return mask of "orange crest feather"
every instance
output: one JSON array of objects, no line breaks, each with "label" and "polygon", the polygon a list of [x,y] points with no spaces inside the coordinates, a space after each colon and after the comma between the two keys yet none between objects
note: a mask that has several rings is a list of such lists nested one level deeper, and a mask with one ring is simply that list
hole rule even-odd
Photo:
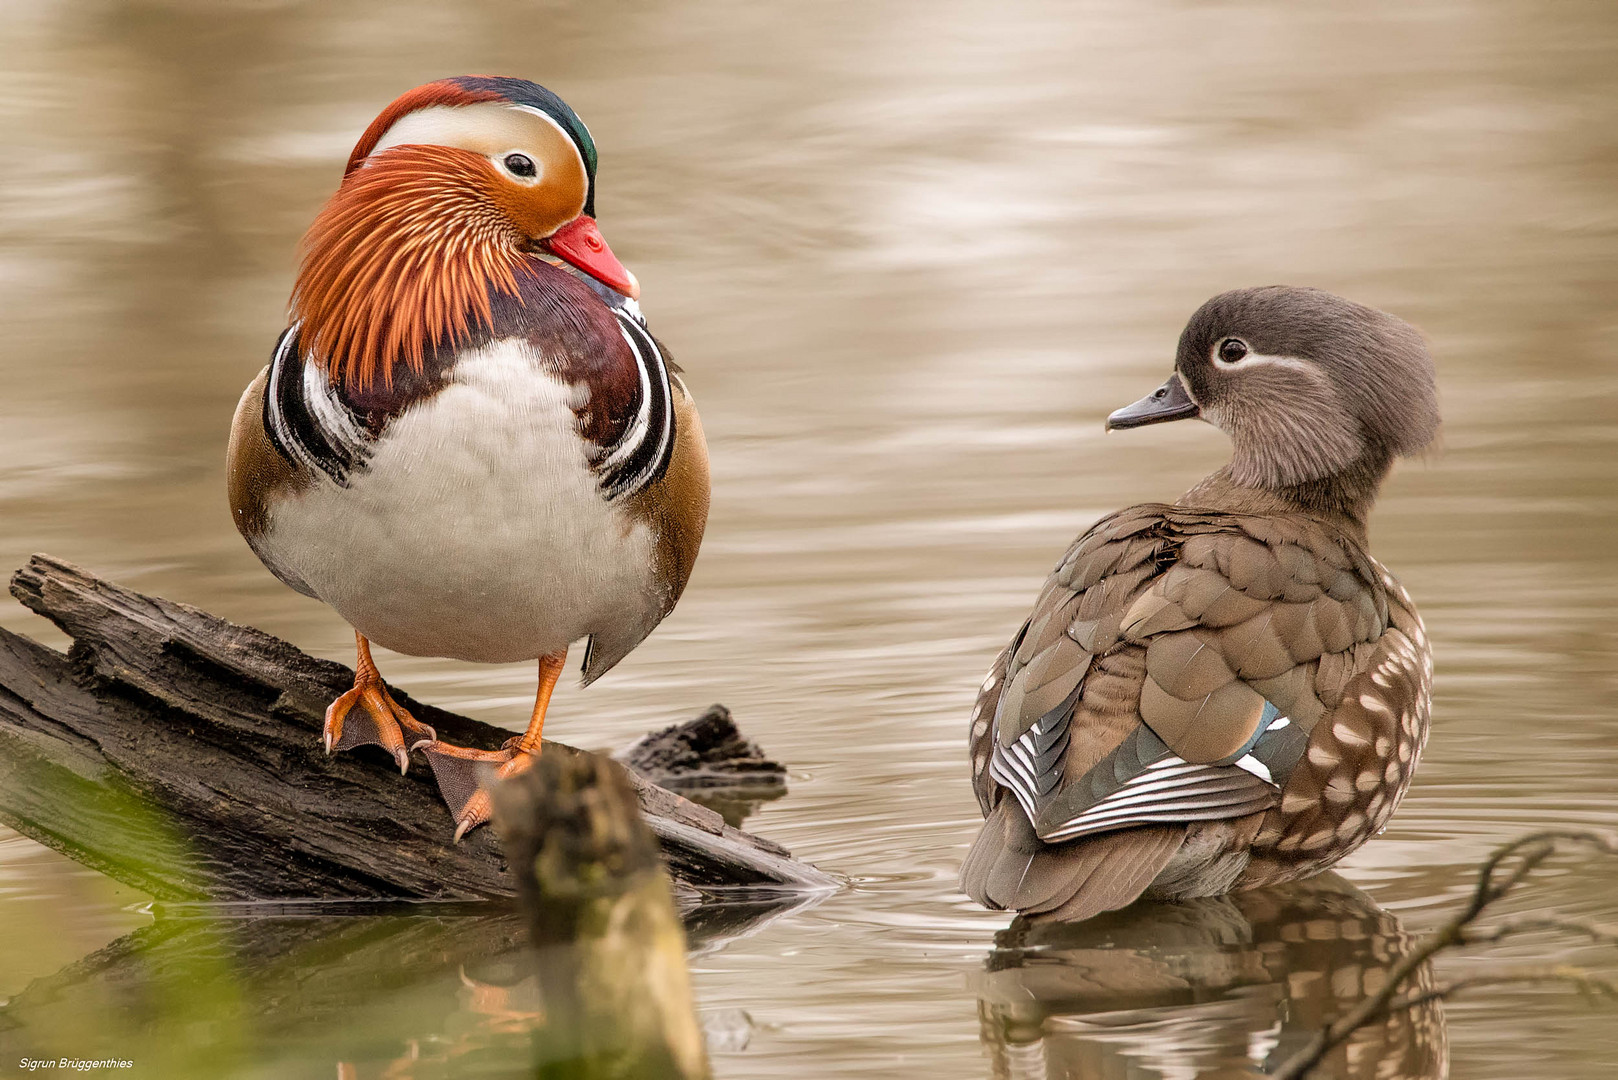
[{"label": "orange crest feather", "polygon": [[466,340],[475,326],[491,323],[491,289],[516,296],[516,270],[524,258],[524,238],[491,201],[492,167],[480,154],[443,146],[411,145],[395,147],[348,174],[303,238],[301,265],[291,301],[293,319],[300,320],[303,350],[324,359],[331,380],[362,392],[379,380],[390,389],[396,363],[420,375],[429,349]]}]

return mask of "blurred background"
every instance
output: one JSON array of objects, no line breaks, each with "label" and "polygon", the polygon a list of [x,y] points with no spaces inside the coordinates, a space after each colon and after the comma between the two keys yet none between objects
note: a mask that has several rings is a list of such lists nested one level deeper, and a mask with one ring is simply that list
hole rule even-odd
[{"label": "blurred background", "polygon": [[[590,125],[600,149],[598,205],[602,233],[641,280],[649,322],[685,368],[711,441],[715,494],[707,541],[682,605],[638,651],[588,693],[564,683],[546,733],[603,748],[721,702],[792,775],[791,790],[747,825],[854,881],[852,889],[692,960],[721,1077],[1242,1077],[1376,979],[1409,938],[1444,918],[1489,847],[1537,825],[1612,825],[1618,814],[1618,562],[1618,6],[1574,0],[1371,0],[1353,5],[1139,0],[589,3],[8,0],[0,10],[0,570],[47,550],[139,589],[190,602],[352,663],[352,636],[331,611],[277,584],[234,533],[224,501],[223,452],[233,405],[282,330],[298,238],[334,185],[358,132],[395,95],[432,77],[473,72],[527,76],[559,92]],[[963,747],[974,690],[1067,543],[1100,515],[1127,503],[1173,498],[1225,459],[1223,436],[1201,424],[1103,436],[1103,415],[1159,385],[1184,318],[1217,290],[1273,282],[1318,285],[1399,314],[1425,331],[1437,359],[1445,421],[1440,449],[1397,469],[1372,520],[1372,548],[1405,582],[1425,614],[1437,657],[1434,732],[1415,786],[1387,832],[1340,868],[1357,889],[1222,904],[1033,948],[955,892],[955,871],[978,822]],[[428,1061],[467,1030],[521,1030],[523,1009],[453,963],[435,976],[442,1008],[393,1008],[400,987],[350,953],[336,1008],[221,1032],[174,1002],[110,996],[93,1020],[138,1050],[156,1038],[205,1076],[484,1075]],[[1440,1075],[1596,1078],[1618,1069],[1618,1023],[1566,993],[1524,989],[1488,992],[1394,1026],[1335,1066],[1342,1075]],[[0,827],[0,1001],[150,920],[137,896]],[[377,653],[384,675],[423,699],[520,730],[533,694],[531,666],[479,667]],[[1544,876],[1519,903],[1612,922],[1618,867]],[[207,985],[267,995],[261,969],[225,960]],[[52,628],[6,599],[0,625],[62,645]],[[1511,955],[1597,963],[1599,955],[1530,939]],[[66,1034],[38,1056],[87,1053]],[[317,958],[276,988],[322,978]]]}]

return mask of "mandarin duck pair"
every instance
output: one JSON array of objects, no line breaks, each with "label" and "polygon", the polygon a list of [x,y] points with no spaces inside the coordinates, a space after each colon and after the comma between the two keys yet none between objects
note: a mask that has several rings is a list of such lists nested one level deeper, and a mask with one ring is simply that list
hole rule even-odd
[{"label": "mandarin duck pair", "polygon": [[[254,552],[282,582],[331,606],[356,629],[356,682],[326,712],[327,752],[379,744],[406,770],[412,749],[425,752],[460,836],[489,817],[480,767],[505,777],[532,764],[550,697],[571,643],[588,638],[582,673],[587,685],[629,654],[674,607],[692,570],[705,526],[710,483],[702,429],[689,394],[639,313],[637,282],[608,249],[594,222],[595,147],[584,124],[555,94],[522,79],[465,77],[425,84],[391,103],[359,139],[339,188],[306,234],[288,328],[236,411],[228,471],[233,517]],[[1075,542],[987,679],[970,723],[972,773],[986,822],[962,869],[962,888],[978,902],[1042,917],[1080,919],[1150,896],[1200,897],[1319,873],[1381,829],[1404,793],[1428,731],[1431,662],[1420,620],[1403,588],[1366,551],[1366,515],[1394,458],[1426,447],[1438,425],[1432,365],[1417,333],[1396,318],[1315,290],[1275,287],[1222,294],[1203,306],[1182,334],[1174,374],[1157,392],[1108,418],[1113,429],[1199,416],[1231,436],[1235,458],[1172,505],[1144,504],[1106,518]],[[370,641],[400,652],[492,663],[538,659],[538,692],[527,731],[492,753],[447,745],[393,700],[370,657]]]}]

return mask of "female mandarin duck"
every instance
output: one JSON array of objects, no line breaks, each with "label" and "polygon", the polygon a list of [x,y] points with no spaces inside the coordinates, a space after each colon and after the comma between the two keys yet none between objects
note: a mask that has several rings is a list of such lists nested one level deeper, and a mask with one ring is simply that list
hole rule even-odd
[{"label": "female mandarin duck", "polygon": [[[324,737],[328,752],[377,743],[407,768],[409,749],[424,747],[457,825],[456,839],[489,815],[474,770],[484,760],[506,776],[532,763],[551,693],[572,641],[589,638],[582,670],[586,685],[617,664],[672,610],[689,577],[704,532],[709,496],[707,454],[698,415],[676,371],[639,315],[637,282],[606,246],[593,218],[596,151],[588,130],[565,103],[537,84],[512,78],[457,77],[419,86],[392,103],[368,128],[350,156],[341,186],[305,235],[289,320],[268,366],[248,388],[235,415],[228,464],[230,501],[237,526],[261,561],[283,582],[330,605],[356,629],[356,684],[327,710]],[[404,653],[494,663],[539,659],[539,689],[527,732],[493,753],[449,746],[392,699],[371,659],[370,641]]]},{"label": "female mandarin duck", "polygon": [[1127,905],[1143,894],[1172,899],[1218,894],[1318,874],[1380,831],[1404,794],[1429,730],[1431,657],[1421,621],[1403,587],[1366,551],[1366,517],[1394,458],[1426,448],[1438,427],[1433,365],[1417,332],[1392,316],[1316,290],[1271,286],[1217,295],[1195,314],[1180,338],[1174,373],[1157,392],[1109,416],[1109,430],[1200,416],[1231,437],[1234,458],[1171,505],[1145,503],[1105,518],[1077,540],[1052,574],[1026,623],[992,667],[973,713],[970,742],[975,788],[987,820],[962,869],[963,890],[987,906],[1072,921]]}]

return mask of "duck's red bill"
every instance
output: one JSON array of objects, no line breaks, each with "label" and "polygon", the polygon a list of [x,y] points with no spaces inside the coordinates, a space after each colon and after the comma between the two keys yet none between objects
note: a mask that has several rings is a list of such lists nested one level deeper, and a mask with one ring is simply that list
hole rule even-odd
[{"label": "duck's red bill", "polygon": [[632,299],[638,299],[639,291],[638,283],[634,276],[614,255],[601,234],[593,217],[581,215],[542,242],[547,249],[576,268]]}]

